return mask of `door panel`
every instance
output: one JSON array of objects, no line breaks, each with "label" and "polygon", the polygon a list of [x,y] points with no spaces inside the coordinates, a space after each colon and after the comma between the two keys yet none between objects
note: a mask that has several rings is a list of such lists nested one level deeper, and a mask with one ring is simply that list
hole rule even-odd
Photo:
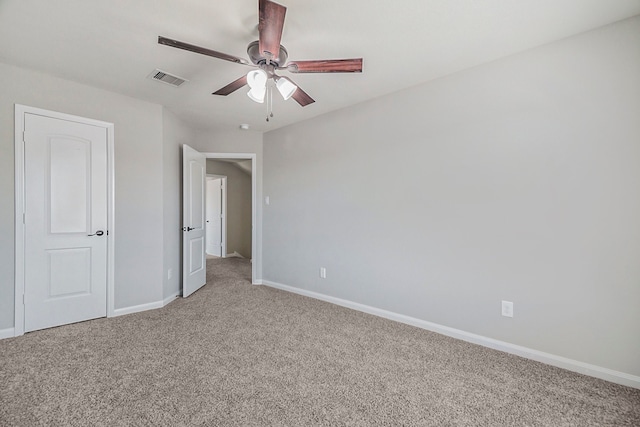
[{"label": "door panel", "polygon": [[206,201],[207,207],[206,211],[207,219],[206,227],[207,245],[207,253],[211,255],[222,256],[221,245],[222,247],[222,224],[221,220],[222,212],[222,179],[209,179],[207,182],[207,194]]},{"label": "door panel", "polygon": [[204,224],[204,196],[205,174],[206,176],[205,167],[196,159],[189,160],[189,179],[190,183],[189,204],[189,224],[194,225],[197,227]]},{"label": "door panel", "polygon": [[[106,316],[107,244],[107,137],[106,128],[27,113],[25,117],[24,147],[25,159],[25,332]],[[103,230],[103,236],[90,236],[98,230]]]},{"label": "door panel", "polygon": [[91,290],[91,283],[90,279],[91,267],[91,250],[88,248],[76,248],[72,249],[63,249],[47,250],[49,277],[48,281],[50,298],[84,295],[90,294]]},{"label": "door panel", "polygon": [[189,240],[190,260],[191,261],[190,266],[189,273],[192,274],[198,273],[200,271],[204,268],[204,238],[194,238]]},{"label": "door panel", "polygon": [[77,140],[69,138],[51,137],[49,143],[50,154],[49,159],[50,181],[49,201],[50,215],[50,233],[84,232],[87,228],[87,223],[90,206],[87,199],[87,195],[90,179],[87,165],[90,163],[91,147],[91,141],[85,140]]},{"label": "door panel", "polygon": [[182,296],[187,297],[206,283],[205,236],[205,194],[206,160],[205,156],[185,144],[183,150],[183,262],[183,289]]}]

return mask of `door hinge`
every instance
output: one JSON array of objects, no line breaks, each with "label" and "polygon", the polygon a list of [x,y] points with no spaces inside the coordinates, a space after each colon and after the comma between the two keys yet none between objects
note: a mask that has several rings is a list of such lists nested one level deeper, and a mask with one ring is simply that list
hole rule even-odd
[{"label": "door hinge", "polygon": [[25,214],[24,212],[22,216],[23,224],[25,224]]},{"label": "door hinge", "polygon": [[24,292],[23,295],[23,305],[26,305],[26,298]]}]

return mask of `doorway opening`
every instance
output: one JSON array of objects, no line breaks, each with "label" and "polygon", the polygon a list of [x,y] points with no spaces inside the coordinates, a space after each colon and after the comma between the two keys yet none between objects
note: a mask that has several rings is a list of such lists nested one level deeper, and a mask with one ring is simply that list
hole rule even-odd
[{"label": "doorway opening", "polygon": [[[182,297],[186,298],[206,284],[206,238],[205,203],[207,164],[208,159],[226,160],[227,163],[240,163],[244,160],[249,160],[245,167],[251,171],[250,180],[251,188],[248,206],[244,211],[246,216],[250,212],[249,230],[243,230],[251,237],[247,246],[243,251],[250,254],[247,258],[251,259],[251,284],[262,284],[258,277],[258,266],[261,265],[260,255],[258,251],[256,222],[257,214],[257,194],[256,153],[201,153],[184,143],[182,161],[183,206],[182,237]],[[227,253],[230,249],[229,226],[231,216],[227,213]],[[228,179],[230,173],[226,173]],[[227,206],[231,205],[228,200]]]},{"label": "doorway opening", "polygon": [[[207,172],[216,175],[227,176],[226,187],[227,211],[223,214],[226,218],[226,248],[225,257],[233,256],[251,259],[251,280],[253,284],[260,284],[258,278],[257,267],[260,263],[260,254],[257,249],[256,223],[257,213],[257,166],[255,153],[202,153],[208,161],[216,161],[227,165],[227,170],[241,172],[250,182],[250,201],[246,196],[247,190],[241,190],[245,195],[244,204],[240,209],[245,219],[235,226],[232,223],[232,215],[235,219],[235,215],[231,210],[232,198],[235,192],[231,182],[230,173],[215,173],[216,168],[211,169],[207,168]],[[232,246],[232,233],[240,236],[239,239],[244,243],[239,243],[239,246]]]},{"label": "doorway opening", "polygon": [[[226,200],[224,217],[226,226],[226,236],[225,252],[216,255],[223,257],[236,257],[248,259],[252,259],[253,254],[252,247],[252,220],[251,216],[252,210],[252,204],[251,171],[252,161],[245,159],[218,159],[206,158],[207,175],[211,174],[215,177],[224,177],[225,190],[224,195]],[[207,190],[211,198],[218,199],[222,184],[210,184]],[[213,233],[210,235],[218,241],[216,242],[207,241],[207,247],[210,243],[220,245],[219,238]],[[212,224],[217,229],[218,223],[213,222],[215,213],[208,226]],[[210,203],[211,209],[216,209],[215,203]],[[220,182],[215,180],[211,182]],[[207,251],[210,255],[212,252]]]}]

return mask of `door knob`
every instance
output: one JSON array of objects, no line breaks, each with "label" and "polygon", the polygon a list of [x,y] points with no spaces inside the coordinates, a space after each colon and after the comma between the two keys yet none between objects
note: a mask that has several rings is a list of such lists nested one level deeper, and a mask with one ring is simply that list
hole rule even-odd
[{"label": "door knob", "polygon": [[89,234],[88,236],[100,236],[104,235],[104,232],[102,230],[98,230],[97,232],[93,234]]},{"label": "door knob", "polygon": [[187,231],[187,232],[192,230],[196,228],[190,227],[183,227],[183,231]]}]

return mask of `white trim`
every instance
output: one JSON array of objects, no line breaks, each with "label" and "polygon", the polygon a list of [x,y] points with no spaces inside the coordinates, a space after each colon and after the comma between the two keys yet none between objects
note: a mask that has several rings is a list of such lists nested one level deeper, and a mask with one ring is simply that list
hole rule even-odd
[{"label": "white trim", "polygon": [[113,317],[115,317],[144,311],[161,308],[164,306],[164,301],[155,301],[157,302],[148,303],[117,309],[115,309]]},{"label": "white trim", "polygon": [[252,182],[252,258],[256,262],[252,262],[252,283],[255,284],[259,281],[258,276],[257,266],[262,264],[261,253],[258,252],[257,247],[257,229],[256,225],[257,215],[257,157],[256,153],[203,153],[207,159],[248,159],[252,160],[252,172],[251,176]]},{"label": "white trim", "polygon": [[324,301],[391,320],[399,322],[486,347],[512,354],[589,376],[609,381],[615,383],[635,388],[640,389],[640,376],[625,373],[567,358],[483,336],[404,315],[373,307],[343,299],[266,280],[262,280],[263,285]]},{"label": "white trim", "polygon": [[113,317],[115,310],[115,237],[116,233],[115,226],[115,135],[114,124],[107,123],[107,157],[108,171],[107,184],[108,210],[107,227],[108,227],[107,240],[107,317]]},{"label": "white trim", "polygon": [[15,333],[15,328],[9,328],[1,330],[0,331],[0,339],[13,338],[11,337],[17,336]]},{"label": "white trim", "polygon": [[232,252],[234,253],[226,254],[225,258],[240,258],[244,259],[245,257],[241,255],[241,254],[236,251]]},{"label": "white trim", "polygon": [[19,336],[24,334],[24,249],[25,243],[24,210],[24,146],[22,136],[25,128],[24,117],[28,107],[17,104],[15,106],[14,146],[15,166],[14,197],[15,197],[15,212],[14,216],[15,220],[15,235],[14,239],[15,249],[14,272],[14,335]]},{"label": "white trim", "polygon": [[221,211],[222,215],[222,233],[221,240],[222,238],[221,247],[221,257],[224,257],[227,249],[227,188],[227,178],[225,175],[222,179],[222,207]]},{"label": "white trim", "polygon": [[171,303],[172,302],[181,295],[179,291],[177,291],[165,298],[164,299],[162,302],[162,307],[164,307]]},{"label": "white trim", "polygon": [[14,186],[15,204],[15,242],[14,323],[14,336],[19,336],[24,334],[24,249],[25,229],[23,221],[24,209],[24,152],[23,135],[25,127],[24,117],[27,113],[106,128],[107,136],[107,222],[108,232],[107,237],[107,317],[112,317],[114,313],[114,271],[115,229],[114,225],[115,211],[114,142],[114,124],[106,122],[19,104],[15,104],[14,148],[15,164],[15,182]]}]

